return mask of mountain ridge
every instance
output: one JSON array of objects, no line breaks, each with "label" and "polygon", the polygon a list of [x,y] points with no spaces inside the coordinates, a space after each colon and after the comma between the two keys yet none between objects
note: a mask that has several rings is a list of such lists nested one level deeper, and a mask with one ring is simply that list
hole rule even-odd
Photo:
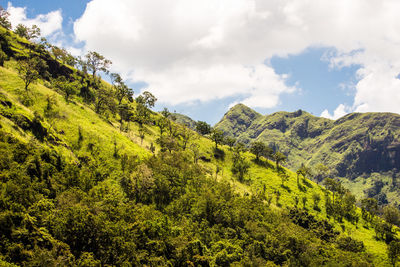
[{"label": "mountain ridge", "polygon": [[[238,141],[248,145],[254,141],[262,141],[274,149],[281,151],[288,156],[288,167],[295,171],[302,163],[315,167],[318,163],[322,163],[330,169],[330,176],[338,176],[352,181],[359,177],[372,175],[374,173],[388,173],[384,175],[395,176],[397,180],[397,170],[400,165],[400,115],[395,113],[383,112],[351,113],[335,120],[315,116],[307,112],[300,110],[293,112],[276,112],[271,114],[258,116],[255,120],[247,116],[250,108],[242,106],[235,106],[234,112],[228,111],[215,127],[222,130],[228,135],[235,137]],[[387,190],[398,190],[397,186],[389,184]],[[246,109],[241,115],[241,120],[236,120],[241,109]],[[231,130],[236,124],[240,124],[236,131]],[[247,122],[244,126],[240,126],[243,120]],[[396,198],[392,196],[392,201]]]}]

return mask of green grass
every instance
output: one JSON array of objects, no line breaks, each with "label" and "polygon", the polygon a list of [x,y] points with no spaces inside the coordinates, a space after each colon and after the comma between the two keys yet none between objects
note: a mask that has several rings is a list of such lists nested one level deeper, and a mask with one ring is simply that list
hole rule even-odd
[{"label": "green grass", "polygon": [[[15,71],[11,69],[0,68],[0,92],[9,97],[13,103],[17,103],[27,93],[33,100],[33,105],[28,108],[18,103],[18,108],[22,110],[32,118],[35,111],[44,117],[44,109],[47,104],[46,97],[53,96],[56,100],[57,104],[56,108],[62,117],[51,122],[52,125],[46,125],[52,128],[59,138],[67,144],[71,145],[77,143],[78,137],[78,129],[81,128],[84,137],[83,146],[90,142],[96,142],[101,148],[101,150],[111,157],[114,152],[113,142],[109,142],[114,139],[122,153],[135,154],[144,157],[150,154],[147,150],[131,140],[137,138],[133,135],[124,134],[106,120],[100,117],[91,109],[77,101],[67,104],[62,96],[53,90],[46,87],[39,82],[30,86],[29,92],[24,91],[22,82]],[[136,127],[132,127],[134,132]],[[150,140],[146,140],[146,144]]]}]

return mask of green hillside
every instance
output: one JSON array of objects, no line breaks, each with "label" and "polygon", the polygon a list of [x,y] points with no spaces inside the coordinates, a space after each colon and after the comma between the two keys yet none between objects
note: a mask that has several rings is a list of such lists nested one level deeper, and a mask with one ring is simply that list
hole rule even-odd
[{"label": "green hillside", "polygon": [[196,121],[195,121],[189,117],[183,114],[176,113],[172,113],[172,117],[171,119],[173,120],[177,123],[184,125],[193,130],[194,130],[196,125]]},{"label": "green hillside", "polygon": [[[351,194],[334,184],[335,195],[306,177],[302,177],[264,158],[257,160],[253,154],[239,147],[218,146],[207,136],[202,136],[156,112],[149,110],[152,105],[146,95],[118,99],[123,83],[109,85],[96,76],[63,63],[47,50],[38,44],[31,43],[0,27],[0,44],[7,58],[0,70],[0,205],[0,265],[49,266],[194,266],[278,266],[282,265],[303,266],[388,266],[387,243],[397,239],[395,221],[384,222],[371,210],[361,212]],[[47,63],[37,70],[39,79],[26,89],[18,69],[23,61],[36,58]],[[259,121],[263,117],[247,108],[244,115],[235,114],[238,121],[242,121],[248,131],[252,126],[251,120]],[[74,93],[67,97],[67,89]]]},{"label": "green hillside", "polygon": [[282,152],[288,157],[287,166],[293,170],[297,170],[303,163],[314,168],[316,179],[319,179],[317,166],[322,163],[330,170],[325,177],[341,177],[344,184],[360,199],[366,197],[374,197],[383,205],[397,202],[400,196],[400,189],[397,182],[399,175],[397,170],[400,165],[400,115],[389,113],[355,113],[349,114],[335,121],[314,116],[302,110],[294,112],[278,112],[264,116],[254,116],[248,107],[237,105],[228,111],[216,127],[233,136],[247,145],[254,141],[261,141]]}]

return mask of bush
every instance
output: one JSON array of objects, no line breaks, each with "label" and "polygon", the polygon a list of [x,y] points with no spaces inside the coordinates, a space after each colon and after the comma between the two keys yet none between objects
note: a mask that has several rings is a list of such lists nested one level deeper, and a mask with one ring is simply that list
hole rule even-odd
[{"label": "bush", "polygon": [[345,251],[356,252],[361,252],[365,251],[365,247],[363,242],[355,240],[350,237],[346,236],[348,237],[342,237],[338,238],[336,242],[338,246],[338,248]]},{"label": "bush", "polygon": [[224,150],[218,148],[214,148],[214,157],[219,160],[224,160],[225,158],[225,154]]}]

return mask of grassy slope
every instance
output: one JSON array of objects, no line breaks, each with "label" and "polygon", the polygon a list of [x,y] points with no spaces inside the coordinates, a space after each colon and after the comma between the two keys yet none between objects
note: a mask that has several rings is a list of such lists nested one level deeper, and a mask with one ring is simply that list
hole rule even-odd
[{"label": "grassy slope", "polygon": [[[67,157],[73,160],[80,152],[74,148],[78,139],[78,128],[81,127],[84,138],[82,147],[86,147],[89,142],[96,142],[100,150],[111,158],[114,152],[114,140],[115,140],[120,153],[136,154],[140,157],[146,157],[151,155],[147,147],[156,140],[158,130],[153,126],[147,126],[147,133],[143,144],[139,141],[137,125],[132,124],[129,133],[120,133],[118,123],[114,120],[109,121],[100,117],[89,107],[80,103],[78,99],[71,103],[67,104],[61,95],[45,86],[40,82],[31,86],[29,94],[34,98],[34,104],[28,108],[18,102],[24,94],[22,82],[15,71],[13,62],[8,62],[5,68],[0,67],[0,92],[16,106],[17,112],[22,113],[32,118],[35,111],[42,115],[46,102],[46,96],[51,95],[57,99],[59,110],[63,118],[52,122],[52,133],[61,140],[60,145],[50,147],[61,151]],[[307,181],[306,189],[302,192],[297,186],[295,173],[288,171],[290,177],[283,188],[281,184],[281,179],[277,174],[271,162],[267,163],[270,167],[260,166],[254,163],[254,156],[246,152],[246,158],[252,164],[244,183],[239,183],[232,175],[230,170],[232,165],[232,154],[227,146],[222,147],[226,154],[224,161],[214,159],[211,152],[214,146],[211,140],[197,135],[194,141],[199,144],[203,155],[211,159],[210,163],[200,162],[209,171],[209,175],[214,177],[217,164],[222,170],[215,178],[231,183],[240,193],[254,193],[262,191],[265,184],[266,194],[272,197],[278,190],[281,194],[279,204],[274,197],[271,205],[278,209],[294,206],[295,195],[300,199],[304,196],[308,198],[307,208],[310,212],[322,218],[326,218],[323,196],[325,192],[323,188],[311,181]],[[345,222],[345,232],[353,238],[364,242],[368,252],[377,256],[377,264],[387,263],[385,243],[374,240],[374,231],[355,226]],[[0,121],[2,127],[22,140],[28,142],[33,136],[29,133],[19,131],[11,121],[1,116]],[[322,200],[320,205],[322,212],[317,212],[312,209],[312,197],[315,193],[320,195]],[[337,230],[342,231],[342,227],[336,223]],[[116,160],[114,164],[120,164]]]}]

